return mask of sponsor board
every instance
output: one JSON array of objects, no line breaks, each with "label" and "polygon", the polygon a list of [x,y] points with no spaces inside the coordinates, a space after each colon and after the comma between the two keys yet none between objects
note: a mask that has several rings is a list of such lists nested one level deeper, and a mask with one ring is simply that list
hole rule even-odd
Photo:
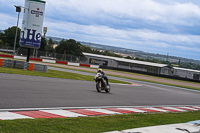
[{"label": "sponsor board", "polygon": [[99,65],[107,66],[108,65],[108,61],[97,59],[90,58],[89,62],[90,64]]},{"label": "sponsor board", "polygon": [[42,34],[43,21],[44,17],[45,6],[46,2],[45,1],[37,0],[25,0],[25,6],[23,16],[22,26],[20,38],[20,46],[23,47],[39,49],[40,47],[41,40]]}]

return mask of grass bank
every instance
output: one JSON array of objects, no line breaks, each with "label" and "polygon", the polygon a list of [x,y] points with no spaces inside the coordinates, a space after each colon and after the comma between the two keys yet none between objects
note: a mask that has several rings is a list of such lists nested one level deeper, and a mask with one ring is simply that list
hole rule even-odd
[{"label": "grass bank", "polygon": [[[77,80],[90,81],[94,81],[93,78],[94,78],[93,76],[89,76],[85,75],[72,73],[59,71],[53,70],[48,70],[47,73],[40,72],[30,71],[18,69],[8,68],[0,67],[0,73],[18,74],[25,75],[37,76],[48,77],[55,78],[72,79]],[[109,82],[114,83],[130,84],[131,83],[121,81],[115,80],[110,79]]]},{"label": "grass bank", "polygon": [[124,115],[100,116],[98,117],[89,117],[67,118],[45,119],[38,118],[40,119],[32,119],[10,120],[6,120],[0,121],[0,131],[4,133],[31,133],[35,132],[40,133],[47,133],[45,132],[52,133],[86,133],[97,133],[110,131],[114,131],[118,130],[118,131],[135,128],[142,127],[161,125],[179,123],[183,123],[195,120],[200,119],[200,112],[185,112],[183,113],[170,113],[148,114],[133,114],[135,113]]}]

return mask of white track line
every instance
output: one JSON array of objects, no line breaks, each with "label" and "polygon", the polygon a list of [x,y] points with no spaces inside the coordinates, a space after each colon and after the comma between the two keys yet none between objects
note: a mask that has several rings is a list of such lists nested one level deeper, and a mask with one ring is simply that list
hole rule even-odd
[{"label": "white track line", "polygon": [[114,83],[109,83],[112,84],[116,85],[129,86],[141,86],[143,85],[137,84],[126,84]]}]

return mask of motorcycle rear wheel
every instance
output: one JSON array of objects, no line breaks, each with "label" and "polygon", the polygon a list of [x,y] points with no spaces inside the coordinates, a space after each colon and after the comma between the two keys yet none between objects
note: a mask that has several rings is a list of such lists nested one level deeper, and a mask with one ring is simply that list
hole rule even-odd
[{"label": "motorcycle rear wheel", "polygon": [[109,93],[111,89],[110,86],[111,85],[107,85],[110,87],[105,89],[106,93]]}]

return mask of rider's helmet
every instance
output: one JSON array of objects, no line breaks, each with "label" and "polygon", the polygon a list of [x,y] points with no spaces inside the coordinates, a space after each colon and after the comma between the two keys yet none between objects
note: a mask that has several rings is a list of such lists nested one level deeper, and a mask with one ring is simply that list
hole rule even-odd
[{"label": "rider's helmet", "polygon": [[102,71],[102,69],[99,69],[96,71],[101,73]]}]

